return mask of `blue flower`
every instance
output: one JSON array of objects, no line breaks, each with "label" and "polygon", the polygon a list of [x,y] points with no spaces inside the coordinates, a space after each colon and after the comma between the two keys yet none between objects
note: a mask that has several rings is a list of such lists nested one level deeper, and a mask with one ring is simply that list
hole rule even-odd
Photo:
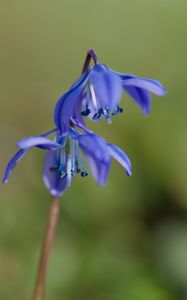
[{"label": "blue flower", "polygon": [[[111,123],[111,115],[114,116],[122,112],[124,110],[119,105],[123,90],[135,101],[144,113],[145,115],[150,112],[151,104],[151,93],[161,96],[166,95],[166,90],[161,83],[153,79],[140,77],[130,74],[121,74],[109,68],[104,64],[100,64],[94,51],[91,48],[88,52],[84,66],[83,73],[77,81],[73,85],[57,102],[54,114],[54,120],[57,127],[63,135],[66,133],[70,120],[79,126],[85,126],[83,118],[84,116],[88,116],[92,120],[99,120],[102,118],[106,118],[107,122]],[[95,65],[89,67],[90,59],[93,58]]]},{"label": "blue flower", "polygon": [[[42,135],[26,138],[17,143],[17,145],[20,149],[9,162],[6,169],[3,179],[3,183],[6,183],[12,171],[17,164],[32,147],[36,147],[47,151],[44,159],[43,170],[43,179],[46,187],[53,196],[61,196],[70,185],[73,177],[77,174],[79,174],[83,177],[88,175],[80,150],[81,150],[87,161],[90,170],[94,179],[99,185],[103,185],[106,183],[110,170],[112,158],[116,159],[125,169],[127,175],[131,176],[131,163],[127,156],[121,149],[114,145],[108,143],[101,137],[92,133],[82,133],[72,128],[68,128],[67,134],[62,137],[56,129]],[[55,132],[56,134],[54,140],[51,140],[46,137]]]}]

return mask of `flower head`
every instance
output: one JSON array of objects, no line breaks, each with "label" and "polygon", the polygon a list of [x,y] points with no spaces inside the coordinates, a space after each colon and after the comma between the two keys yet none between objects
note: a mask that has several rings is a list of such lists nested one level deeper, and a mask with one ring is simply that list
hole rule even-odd
[{"label": "flower head", "polygon": [[[72,128],[68,128],[67,134],[64,136],[61,135],[55,130],[40,136],[30,137],[24,139],[17,143],[17,145],[20,149],[13,157],[8,164],[5,173],[3,180],[3,184],[7,182],[12,170],[28,151],[31,147],[37,147],[44,150],[47,150],[44,161],[43,168],[43,179],[46,187],[53,196],[61,196],[70,185],[73,177],[77,174],[81,174],[81,177],[86,177],[88,174],[81,152],[82,152],[86,159],[90,170],[94,179],[99,185],[103,185],[106,183],[110,170],[112,158],[116,159],[126,170],[127,175],[131,175],[131,166],[130,161],[125,153],[121,149],[114,145],[108,143],[101,137],[92,133],[82,133]],[[56,134],[54,140],[47,139],[47,136],[55,132]]]},{"label": "flower head", "polygon": [[[161,83],[153,79],[139,77],[135,75],[119,73],[109,68],[105,64],[100,64],[96,55],[93,49],[88,51],[88,52],[84,66],[83,73],[80,77],[67,92],[58,101],[55,109],[54,118],[56,126],[57,126],[62,134],[66,132],[70,119],[74,121],[78,125],[84,126],[83,116],[87,116],[94,121],[106,118],[107,122],[111,123],[111,116],[115,116],[124,110],[119,105],[122,95],[123,90],[134,100],[145,114],[150,113],[151,103],[151,93],[161,96],[166,95],[166,90]],[[93,66],[89,66],[91,57],[93,58],[95,65]]]}]

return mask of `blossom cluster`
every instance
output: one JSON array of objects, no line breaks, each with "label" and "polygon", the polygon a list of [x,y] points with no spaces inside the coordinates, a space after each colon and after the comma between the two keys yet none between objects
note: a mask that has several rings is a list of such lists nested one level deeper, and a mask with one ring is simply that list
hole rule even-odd
[{"label": "blossom cluster", "polygon": [[[130,74],[125,74],[119,73],[100,63],[94,50],[90,49],[87,53],[82,73],[78,79],[70,88],[57,102],[54,111],[54,121],[56,128],[42,135],[28,137],[22,140],[17,143],[19,150],[8,163],[3,179],[3,183],[7,183],[10,175],[15,166],[32,147],[36,147],[46,151],[43,167],[43,180],[46,187],[53,196],[60,197],[70,185],[73,177],[78,174],[85,178],[89,173],[85,164],[85,159],[94,179],[100,186],[106,183],[110,170],[112,158],[118,161],[125,170],[127,175],[131,176],[131,164],[129,159],[125,152],[115,145],[107,142],[106,140],[90,131],[84,121],[87,118],[92,121],[99,121],[104,118],[110,124],[111,118],[123,112],[123,110],[119,105],[124,90],[138,105],[144,114],[149,114],[151,105],[151,93],[155,94],[159,96],[165,95],[166,90],[161,83],[153,79],[140,77]],[[94,62],[91,66],[91,58]],[[52,139],[48,138],[52,135]]]}]

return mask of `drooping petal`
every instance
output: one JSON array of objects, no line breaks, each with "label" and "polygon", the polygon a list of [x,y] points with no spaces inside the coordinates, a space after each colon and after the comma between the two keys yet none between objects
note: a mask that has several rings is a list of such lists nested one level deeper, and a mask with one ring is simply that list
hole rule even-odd
[{"label": "drooping petal", "polygon": [[125,79],[124,77],[123,81],[123,85],[124,87],[129,86],[140,88],[145,90],[151,93],[155,94],[159,96],[163,96],[165,95],[167,91],[164,87],[159,81],[149,78],[144,78],[133,76],[135,77]]},{"label": "drooping petal", "polygon": [[55,172],[51,171],[51,168],[56,167],[58,164],[57,154],[56,151],[53,151],[51,150],[47,152],[44,159],[43,170],[43,180],[46,187],[51,194],[52,195],[56,197],[58,197],[62,196],[65,191],[67,187],[67,176],[63,178],[60,177],[58,173],[59,172]]},{"label": "drooping petal", "polygon": [[79,145],[85,156],[88,162],[88,164],[94,178],[98,184],[103,185],[106,183],[110,169],[111,163],[111,158],[107,150],[107,145],[104,139],[94,134],[86,134],[82,135],[79,135],[77,138]]},{"label": "drooping petal", "polygon": [[135,100],[139,107],[141,108],[145,115],[146,115],[150,112],[151,106],[151,98],[150,93],[143,89],[131,86],[124,86],[124,88],[129,95],[131,97]]},{"label": "drooping petal", "polygon": [[93,85],[98,101],[100,102],[101,108],[108,108],[112,110],[116,107],[122,95],[122,84],[120,78],[106,67],[103,65],[99,65],[99,64],[94,67],[94,68],[90,76],[89,82]]},{"label": "drooping petal", "polygon": [[47,137],[52,134],[57,132],[57,128],[55,128],[51,130],[46,133],[44,133],[38,136]]},{"label": "drooping petal", "polygon": [[108,150],[111,156],[116,160],[125,168],[126,172],[127,175],[130,176],[132,175],[131,168],[131,163],[128,157],[120,148],[115,145],[111,144],[108,143],[107,146],[108,146]]},{"label": "drooping petal", "polygon": [[22,150],[22,149],[20,150],[12,157],[7,166],[4,174],[2,182],[4,183],[4,184],[8,182],[9,177],[12,171],[22,158],[25,154],[26,154],[27,150]]},{"label": "drooping petal", "polygon": [[150,112],[151,104],[151,99],[150,92],[159,96],[163,96],[165,95],[167,91],[164,87],[159,81],[149,78],[143,78],[136,76],[132,74],[123,74],[110,69],[110,71],[117,75],[121,79],[123,86],[124,90],[133,98],[145,114],[147,114]]},{"label": "drooping petal", "polygon": [[135,86],[146,90],[150,92],[159,96],[163,96],[167,93],[167,89],[158,81],[154,79],[150,78],[146,78],[135,76],[137,75],[129,74],[125,74],[117,72],[111,69],[108,69],[112,72],[120,77],[123,82],[123,86]]},{"label": "drooping petal", "polygon": [[118,72],[110,68],[107,68],[111,71],[109,72],[112,72],[118,76],[119,76],[121,80],[123,80],[133,78],[135,77],[135,75],[128,73],[124,73],[126,74]]},{"label": "drooping petal", "polygon": [[58,101],[55,108],[54,115],[54,121],[57,127],[60,131],[61,135],[66,134],[70,119],[73,115],[74,108],[76,105],[77,101],[80,101],[81,92],[82,92],[88,80],[91,69],[89,71],[81,75],[81,76],[75,84],[71,87],[69,91],[62,96]]},{"label": "drooping petal", "polygon": [[23,139],[17,143],[17,146],[22,149],[27,150],[32,147],[37,147],[48,150],[54,150],[61,146],[60,145],[54,141],[50,140],[45,137],[41,136],[33,136]]},{"label": "drooping petal", "polygon": [[126,91],[137,103],[145,114],[147,114],[150,112],[151,102],[151,98],[150,93],[153,93],[159,96],[162,96],[166,94],[166,90],[161,83],[153,79],[145,78],[141,78],[133,75],[127,74],[128,75],[125,74],[121,76],[121,77],[123,81],[123,86]]}]

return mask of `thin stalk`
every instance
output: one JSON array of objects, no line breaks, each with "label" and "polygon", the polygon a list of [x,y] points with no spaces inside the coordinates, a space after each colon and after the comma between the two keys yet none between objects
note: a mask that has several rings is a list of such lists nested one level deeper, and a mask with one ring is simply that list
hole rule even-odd
[{"label": "thin stalk", "polygon": [[48,262],[48,260],[50,252],[54,238],[56,230],[56,225],[57,225],[60,206],[60,199],[56,197],[55,196],[52,200],[49,213],[48,222],[46,230],[45,237],[43,243],[42,251],[39,266],[38,273],[35,290],[34,296],[33,300],[44,300],[45,294],[45,288],[46,274]]},{"label": "thin stalk", "polygon": [[99,62],[99,61],[97,57],[96,53],[94,49],[90,49],[87,51],[87,55],[83,66],[82,73],[86,72],[89,66],[91,58],[92,60],[93,58],[93,60],[95,64],[95,65],[100,63]]}]

